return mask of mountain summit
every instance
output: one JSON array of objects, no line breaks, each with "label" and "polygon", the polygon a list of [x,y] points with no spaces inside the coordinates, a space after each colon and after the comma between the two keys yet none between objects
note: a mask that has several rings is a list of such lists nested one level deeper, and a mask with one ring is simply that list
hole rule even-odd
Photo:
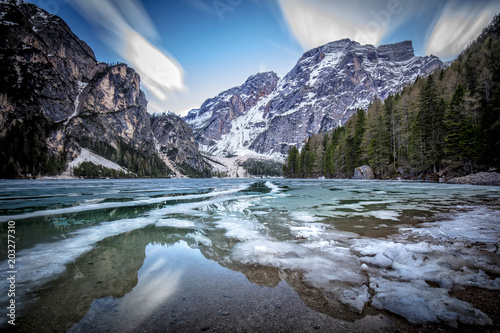
[{"label": "mountain summit", "polygon": [[378,46],[364,45],[346,38],[315,48],[304,53],[295,66],[284,78],[278,80],[275,73],[263,73],[252,76],[241,86],[226,91],[206,101],[199,109],[191,110],[185,119],[192,128],[200,144],[201,149],[216,156],[251,155],[265,155],[269,157],[280,158],[288,151],[289,147],[300,144],[312,134],[330,130],[346,122],[358,108],[366,109],[376,97],[382,99],[401,90],[404,86],[444,65],[436,56],[415,56],[411,41]]}]

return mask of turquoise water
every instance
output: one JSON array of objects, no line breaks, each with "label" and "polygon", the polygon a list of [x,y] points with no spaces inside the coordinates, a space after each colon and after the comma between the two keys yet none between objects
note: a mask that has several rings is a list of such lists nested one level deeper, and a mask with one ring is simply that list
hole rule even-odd
[{"label": "turquoise water", "polygon": [[[450,291],[471,286],[491,291],[500,290],[500,253],[498,247],[500,236],[500,188],[402,182],[334,180],[266,180],[244,179],[163,180],[67,180],[1,181],[0,198],[0,263],[4,277],[7,273],[7,220],[15,221],[16,243],[16,328],[26,331],[76,332],[169,331],[254,331],[259,330],[330,331],[333,326],[342,331],[392,327],[404,323],[456,326],[461,324],[496,325],[484,311],[450,296]],[[1,316],[0,325],[8,328],[8,316]],[[1,304],[8,304],[7,292],[0,295]],[[8,285],[3,277],[2,288],[8,290]]]}]

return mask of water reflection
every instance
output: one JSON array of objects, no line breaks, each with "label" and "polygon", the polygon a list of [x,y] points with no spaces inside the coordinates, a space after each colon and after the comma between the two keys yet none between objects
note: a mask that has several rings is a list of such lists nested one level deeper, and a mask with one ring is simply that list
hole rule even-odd
[{"label": "water reflection", "polygon": [[[45,266],[32,264],[45,251],[66,266],[66,271],[42,286],[28,280],[20,284],[20,290],[32,287],[18,300],[24,304],[19,321],[20,331],[55,332],[133,332],[143,330],[189,331],[276,330],[293,327],[301,331],[328,331],[335,326],[339,331],[384,329],[401,322],[399,317],[380,311],[384,308],[396,313],[393,299],[384,299],[384,292],[392,283],[402,290],[408,287],[417,295],[443,294],[442,298],[422,301],[442,306],[445,315],[460,317],[472,313],[466,320],[488,320],[448,295],[454,284],[461,286],[470,282],[481,288],[495,288],[494,279],[499,266],[493,240],[498,230],[493,228],[490,234],[473,234],[482,244],[455,239],[451,242],[438,232],[426,234],[430,229],[418,229],[423,223],[436,220],[439,215],[471,211],[465,205],[495,204],[500,196],[498,191],[457,189],[450,192],[439,186],[429,192],[420,186],[400,186],[392,190],[373,183],[325,183],[301,181],[257,182],[247,180],[238,187],[214,183],[198,188],[148,190],[149,185],[135,193],[133,188],[109,188],[116,192],[114,198],[97,199],[100,209],[75,211],[22,219],[17,231],[21,235],[19,249],[33,250],[21,252],[32,266],[42,272]],[[62,261],[66,253],[53,254],[58,250],[74,252],[70,260]],[[485,222],[482,226],[489,227],[490,221],[475,217],[474,223]],[[489,254],[478,258],[477,246]],[[407,297],[411,299],[414,295],[394,294],[396,298]],[[379,309],[371,305],[373,299],[379,303]],[[469,214],[462,217],[468,224]],[[457,209],[457,202],[465,206]]]},{"label": "water reflection", "polygon": [[[208,232],[207,237],[213,241],[212,247],[188,237],[193,231],[174,228],[156,228],[151,226],[106,239],[98,243],[96,248],[80,257],[56,280],[26,295],[28,299],[35,299],[22,311],[18,326],[21,332],[47,332],[134,331],[152,323],[146,323],[154,318],[155,322],[161,318],[163,324],[187,329],[194,319],[201,328],[216,325],[215,320],[220,317],[237,321],[248,311],[252,311],[262,320],[277,313],[269,314],[269,310],[282,310],[291,316],[301,313],[311,320],[317,316],[314,311],[327,314],[331,319],[321,317],[321,321],[331,321],[335,318],[352,321],[362,318],[348,311],[336,302],[332,295],[305,283],[302,272],[279,269],[262,265],[251,266],[230,262],[230,251],[237,242],[224,236],[215,229],[213,233]],[[276,309],[268,309],[270,296]],[[184,318],[185,322],[180,322],[174,318]],[[218,301],[211,305],[210,300],[214,298]],[[251,309],[254,305],[260,309]],[[258,306],[255,301],[262,302]]]},{"label": "water reflection", "polygon": [[26,294],[27,298],[37,300],[31,303],[21,314],[19,325],[21,331],[32,332],[65,332],[81,319],[88,311],[94,300],[107,297],[120,298],[131,291],[138,283],[138,271],[142,266],[146,256],[145,249],[148,244],[156,238],[158,243],[166,243],[163,237],[156,232],[154,228],[144,228],[106,239],[98,243],[96,248],[80,257],[73,263],[68,265],[66,270],[61,277],[36,291]]}]

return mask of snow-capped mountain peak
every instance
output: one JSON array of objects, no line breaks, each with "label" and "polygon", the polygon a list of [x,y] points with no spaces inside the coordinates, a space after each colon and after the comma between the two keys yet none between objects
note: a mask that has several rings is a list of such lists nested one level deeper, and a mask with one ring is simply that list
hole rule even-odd
[{"label": "snow-capped mountain peak", "polygon": [[238,155],[250,153],[281,156],[287,152],[290,146],[300,144],[312,134],[330,130],[344,123],[359,108],[367,108],[376,96],[382,99],[401,90],[404,86],[413,82],[419,76],[426,76],[444,64],[436,57],[432,56],[421,57],[415,56],[411,41],[379,46],[363,45],[348,39],[342,39],[313,49],[304,53],[292,70],[280,80],[275,73],[260,73],[250,77],[242,86],[230,89],[207,101],[198,109],[192,110],[185,119],[193,129],[202,149],[217,156]]}]

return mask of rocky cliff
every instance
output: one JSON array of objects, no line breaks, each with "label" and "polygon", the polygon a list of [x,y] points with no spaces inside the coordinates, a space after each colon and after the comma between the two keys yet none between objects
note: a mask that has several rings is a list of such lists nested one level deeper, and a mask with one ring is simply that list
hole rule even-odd
[{"label": "rocky cliff", "polygon": [[[412,83],[417,77],[427,75],[444,64],[435,56],[415,57],[412,45],[409,41],[376,47],[369,45],[363,45],[345,38],[308,51],[299,60],[296,65],[284,78],[280,79],[273,73],[264,73],[253,76],[240,87],[231,89],[205,102],[200,109],[192,110],[185,119],[192,128],[203,150],[218,156],[253,154],[280,157],[287,152],[290,146],[300,144],[312,134],[330,130],[344,123],[359,108],[367,108],[376,96],[382,99],[399,91],[406,85]],[[249,82],[257,81],[256,89],[248,89]],[[248,100],[252,103],[232,103]],[[239,105],[234,113],[234,104]]]},{"label": "rocky cliff", "polygon": [[64,129],[67,135],[80,142],[86,140],[91,141],[104,142],[116,148],[122,141],[136,150],[154,152],[154,143],[152,130],[147,111],[147,101],[143,92],[140,88],[140,76],[133,70],[126,65],[122,64],[110,67],[106,66],[87,84],[82,86],[81,92],[75,100],[75,106],[74,113],[64,121]]},{"label": "rocky cliff", "polygon": [[[98,155],[123,167],[131,173],[141,176],[167,176],[177,169],[177,165],[190,164],[198,172],[203,170],[201,160],[196,163],[186,157],[192,155],[192,150],[184,153],[183,136],[179,138],[176,147],[180,152],[173,163],[168,163],[158,149],[147,110],[147,100],[140,86],[140,77],[133,69],[124,64],[112,66],[97,61],[91,48],[76,36],[62,19],[43,10],[32,4],[0,1],[0,140],[1,154],[0,177],[20,177],[32,175],[59,174],[67,169],[68,163],[75,160],[84,152],[90,156]],[[177,128],[184,128],[180,123],[176,123]]]},{"label": "rocky cliff", "polygon": [[195,140],[192,130],[180,117],[172,113],[157,116],[153,116],[151,123],[153,133],[158,145],[158,149],[161,155],[166,157],[178,166],[181,172],[188,175],[211,168],[200,154],[198,144]]}]

